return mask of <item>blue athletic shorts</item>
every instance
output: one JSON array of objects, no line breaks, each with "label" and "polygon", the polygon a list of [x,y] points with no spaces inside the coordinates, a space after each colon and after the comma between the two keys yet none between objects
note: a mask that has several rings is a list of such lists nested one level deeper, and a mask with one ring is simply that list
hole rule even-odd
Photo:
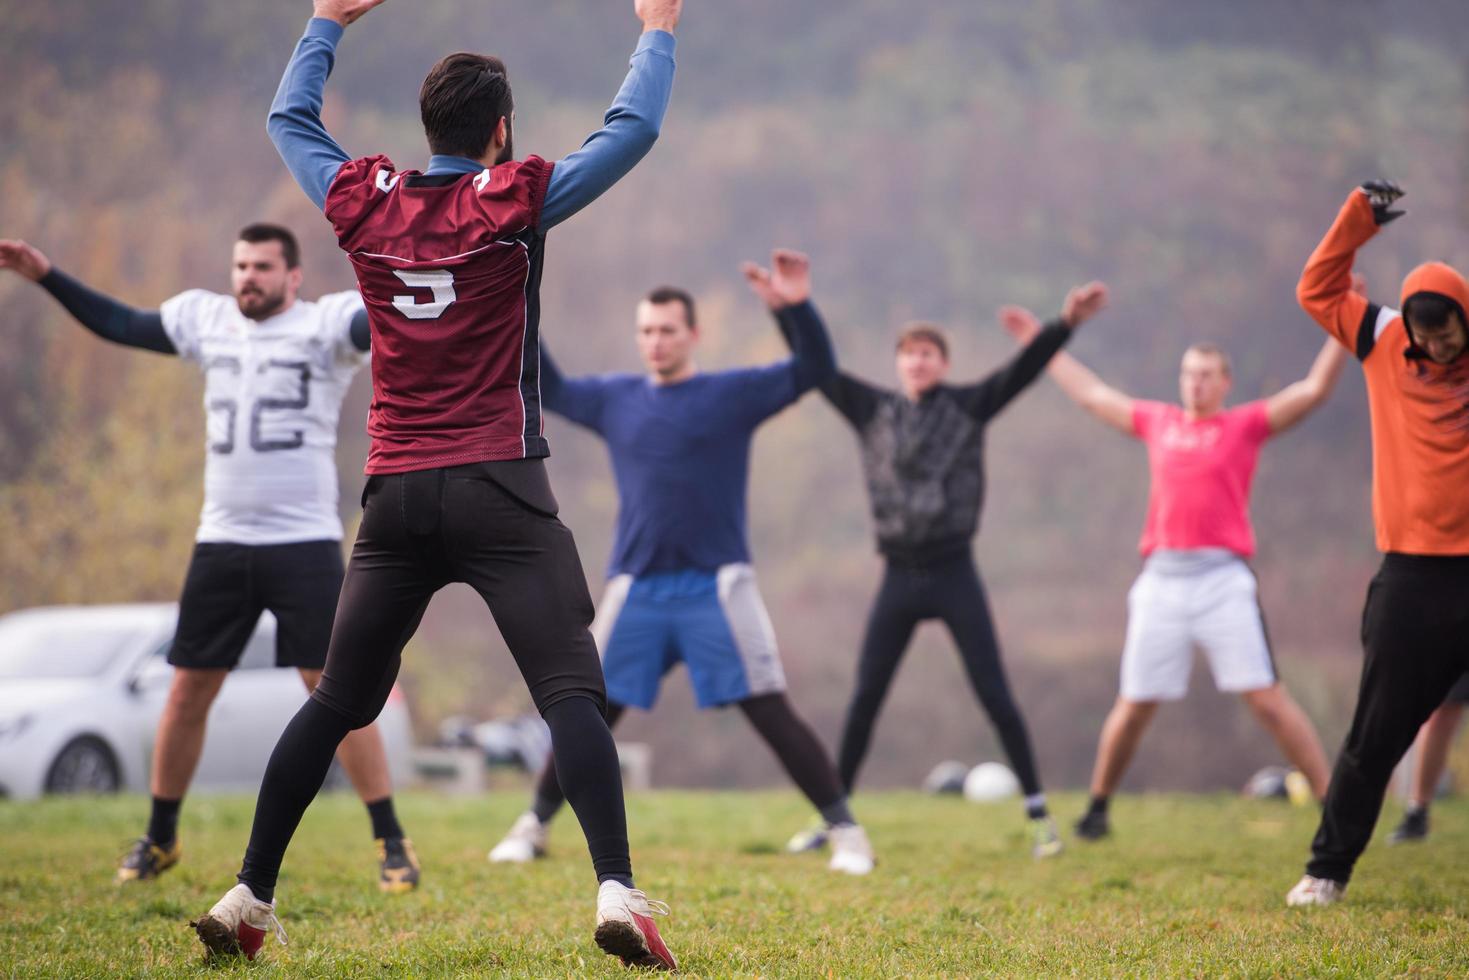
[{"label": "blue athletic shorts", "polygon": [[785,690],[785,680],[773,631],[751,567],[743,563],[723,566],[716,572],[694,570],[616,577],[609,582],[593,626],[602,661],[608,701],[648,710],[655,703],[663,676],[680,662],[686,665],[698,706],[706,709]]}]

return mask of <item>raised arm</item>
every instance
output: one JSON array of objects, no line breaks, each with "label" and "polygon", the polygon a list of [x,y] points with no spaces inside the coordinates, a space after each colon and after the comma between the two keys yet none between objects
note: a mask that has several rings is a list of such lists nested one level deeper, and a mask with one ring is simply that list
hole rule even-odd
[{"label": "raised arm", "polygon": [[87,329],[102,338],[122,345],[168,354],[178,353],[166,333],[160,312],[138,310],[90,288],[57,269],[44,254],[23,240],[0,240],[0,269],[9,269],[43,287]]},{"label": "raised arm", "polygon": [[[1047,365],[1047,372],[1069,398],[1104,423],[1128,435],[1134,435],[1133,411],[1134,401],[1131,397],[1105,383],[1093,372],[1071,355],[1063,351],[1056,354]],[[1010,306],[1001,309],[999,314],[1003,327],[1021,343],[1032,343],[1042,330],[1041,322],[1031,312],[1020,307]]]},{"label": "raised arm", "polygon": [[575,423],[600,433],[602,429],[602,413],[606,388],[605,380],[597,377],[567,378],[563,376],[542,339],[540,351],[540,381],[542,402],[547,409]]},{"label": "raised arm", "polygon": [[1305,378],[1288,386],[1266,400],[1265,407],[1271,432],[1276,435],[1297,424],[1328,399],[1340,377],[1348,352],[1337,340],[1328,337]]},{"label": "raised arm", "polygon": [[645,29],[631,58],[629,73],[604,118],[603,127],[589,137],[580,149],[555,163],[542,210],[542,229],[550,229],[587,206],[618,182],[649,152],[659,135],[670,98],[675,69],[675,40],[672,33],[681,15],[682,0],[637,0],[635,10]]},{"label": "raised arm", "polygon": [[298,184],[318,208],[323,208],[330,185],[340,169],[350,158],[327,131],[320,118],[324,87],[333,67],[336,47],[346,26],[386,0],[314,0],[314,13],[288,64],[269,112],[267,127],[268,134]]},{"label": "raised arm", "polygon": [[1374,236],[1381,226],[1404,214],[1392,206],[1404,194],[1401,189],[1386,181],[1371,181],[1352,191],[1332,226],[1310,257],[1297,287],[1297,300],[1309,315],[1360,359],[1365,359],[1371,351],[1380,332],[1397,314],[1374,304],[1352,289],[1351,272],[1357,250]]}]

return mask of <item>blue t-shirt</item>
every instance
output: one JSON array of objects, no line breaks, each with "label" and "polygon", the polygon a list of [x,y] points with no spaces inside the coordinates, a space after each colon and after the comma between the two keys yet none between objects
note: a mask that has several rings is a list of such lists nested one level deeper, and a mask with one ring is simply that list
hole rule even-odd
[{"label": "blue t-shirt", "polygon": [[796,356],[769,366],[699,374],[678,384],[657,385],[644,375],[618,374],[564,379],[543,349],[542,403],[550,410],[599,434],[607,443],[621,502],[608,574],[639,574],[691,569],[714,570],[726,564],[748,561],[746,502],[750,446],[756,427],[836,372],[834,358],[824,326],[809,303],[782,311],[781,324],[793,341]]}]

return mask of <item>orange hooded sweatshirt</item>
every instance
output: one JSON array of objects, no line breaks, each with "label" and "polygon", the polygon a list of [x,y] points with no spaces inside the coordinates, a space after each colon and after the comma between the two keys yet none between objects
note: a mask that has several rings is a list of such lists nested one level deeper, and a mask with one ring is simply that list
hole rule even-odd
[{"label": "orange hooded sweatshirt", "polygon": [[[1434,363],[1417,348],[1399,310],[1380,306],[1351,291],[1350,275],[1356,251],[1379,231],[1366,193],[1356,188],[1307,264],[1297,288],[1298,300],[1307,313],[1362,360],[1369,398],[1373,445],[1373,507],[1378,549],[1388,553],[1469,556],[1469,351],[1447,366]],[[1402,301],[1422,291],[1441,295],[1469,311],[1469,285],[1459,273],[1443,263],[1428,263],[1415,269],[1404,282]]]}]

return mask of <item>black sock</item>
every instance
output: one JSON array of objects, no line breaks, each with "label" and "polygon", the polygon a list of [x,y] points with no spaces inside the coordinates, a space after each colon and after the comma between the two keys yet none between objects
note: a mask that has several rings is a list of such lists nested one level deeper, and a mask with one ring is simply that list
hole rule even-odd
[{"label": "black sock", "polygon": [[828,826],[835,826],[855,824],[855,819],[851,811],[847,798],[843,797],[835,803],[821,808],[819,812],[822,818]]},{"label": "black sock", "polygon": [[1087,815],[1098,815],[1105,816],[1107,815],[1110,797],[1105,795],[1099,796],[1094,794],[1090,799]]},{"label": "black sock", "polygon": [[177,826],[182,800],[170,800],[154,796],[146,835],[151,842],[166,849],[175,842],[177,835]]},{"label": "black sock", "polygon": [[285,851],[306,809],[320,790],[339,744],[353,728],[351,720],[309,697],[283,732],[272,753],[260,788],[251,834],[238,880],[247,885],[259,901],[271,901]]},{"label": "black sock", "polygon": [[405,835],[397,819],[394,808],[393,798],[389,796],[376,801],[365,804],[372,824],[372,834],[375,839],[403,838]]},{"label": "black sock", "polygon": [[542,714],[551,732],[558,782],[583,829],[599,883],[612,879],[631,889],[633,881],[627,834],[620,764],[608,724],[599,705],[589,697],[575,696],[550,705]]}]

